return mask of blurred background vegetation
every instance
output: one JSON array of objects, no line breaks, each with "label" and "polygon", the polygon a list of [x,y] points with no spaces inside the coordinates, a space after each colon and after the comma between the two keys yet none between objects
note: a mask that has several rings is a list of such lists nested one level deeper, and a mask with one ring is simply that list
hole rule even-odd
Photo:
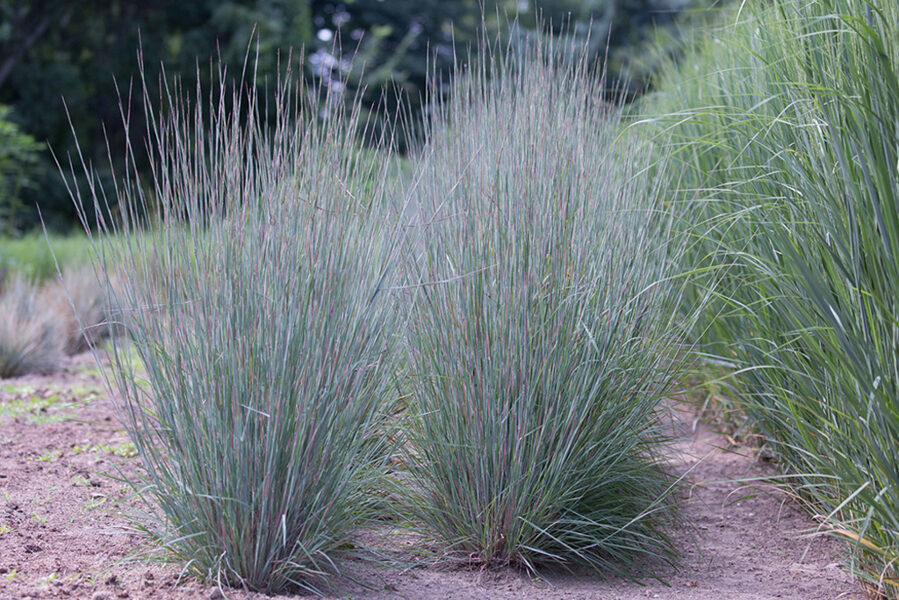
[{"label": "blurred background vegetation", "polygon": [[[65,165],[75,150],[73,131],[77,133],[85,158],[93,162],[103,180],[107,162],[107,138],[116,157],[124,143],[119,97],[126,97],[138,75],[138,52],[142,52],[148,82],[158,81],[164,63],[166,76],[209,77],[220,59],[236,73],[250,48],[258,57],[259,82],[271,81],[285,64],[288,51],[305,52],[304,77],[348,98],[358,93],[376,121],[394,112],[400,94],[412,119],[421,114],[427,77],[449,73],[456,56],[465,56],[472,42],[484,32],[498,40],[513,41],[539,26],[588,44],[596,61],[606,61],[611,88],[622,89],[632,98],[644,91],[652,73],[677,46],[678,28],[686,20],[705,17],[718,0],[295,0],[162,0],[151,3],[134,0],[0,0],[0,235],[19,235],[40,225],[41,217],[51,230],[65,232],[77,228],[75,212],[53,156]],[[123,103],[139,116],[139,97]],[[142,128],[136,115],[131,123],[132,133]]]}]

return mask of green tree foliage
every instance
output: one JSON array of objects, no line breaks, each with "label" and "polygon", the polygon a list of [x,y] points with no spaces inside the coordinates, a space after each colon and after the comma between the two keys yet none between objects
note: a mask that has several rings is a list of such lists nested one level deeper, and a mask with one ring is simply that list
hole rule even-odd
[{"label": "green tree foliage", "polygon": [[[108,182],[106,141],[117,157],[124,142],[121,113],[129,114],[132,131],[144,131],[140,98],[131,95],[131,83],[138,74],[138,49],[143,53],[147,81],[156,84],[164,70],[170,83],[177,74],[209,84],[218,59],[232,68],[228,76],[238,76],[248,51],[259,86],[271,86],[285,64],[289,49],[307,54],[305,76],[325,90],[342,93],[348,100],[358,94],[361,108],[374,115],[374,125],[395,114],[401,96],[405,98],[404,109],[417,123],[429,77],[447,77],[480,34],[514,41],[540,25],[580,44],[588,43],[596,60],[608,60],[610,86],[639,92],[652,69],[651,61],[643,61],[639,71],[629,66],[644,53],[632,50],[647,40],[653,27],[669,24],[687,8],[707,5],[718,0],[207,0],[143,2],[139,0],[0,0],[0,102],[13,108],[11,118],[26,132],[50,147],[64,164],[75,150],[72,129],[77,133],[85,156],[93,162],[101,182]],[[55,228],[68,228],[76,217],[49,150],[41,152],[32,179],[37,185],[22,190],[22,204],[27,207],[40,206],[44,219]],[[32,208],[19,213],[18,227],[26,229],[37,224],[37,212]]]},{"label": "green tree foliage", "polygon": [[[311,57],[311,76],[325,79],[344,78],[353,92],[361,94],[362,107],[382,117],[395,115],[399,110],[411,117],[403,133],[395,140],[403,152],[410,146],[408,136],[422,121],[422,110],[427,104],[424,96],[435,92],[435,88],[429,88],[429,79],[441,79],[447,84],[458,60],[464,61],[480,36],[499,34],[500,14],[509,0],[337,0],[313,0],[312,7],[316,35],[317,53]],[[379,125],[384,124],[380,118],[374,121]],[[351,56],[350,61],[337,58]],[[448,84],[439,89],[449,89]]]},{"label": "green tree foliage", "polygon": [[[114,149],[123,145],[118,87],[124,99],[124,109],[138,115],[139,98],[128,99],[131,80],[138,74],[138,49],[144,54],[148,80],[156,81],[164,62],[167,74],[184,73],[191,80],[196,72],[208,74],[210,59],[238,66],[243,63],[254,29],[258,34],[260,62],[259,81],[278,71],[276,49],[298,48],[309,42],[312,28],[308,0],[193,0],[189,2],[165,0],[149,3],[138,0],[0,0],[0,79],[0,101],[13,107],[21,128],[40,140],[45,140],[63,162],[74,147],[71,127],[76,131],[87,156],[99,165],[106,161],[106,136]],[[28,205],[37,201],[51,225],[61,226],[74,221],[74,212],[49,152],[44,152],[36,176],[41,185],[23,196]],[[22,227],[35,225],[35,213],[22,219]],[[131,126],[141,127],[137,115]]]},{"label": "green tree foliage", "polygon": [[595,61],[604,63],[610,99],[616,99],[621,94],[630,99],[647,91],[656,68],[666,63],[664,59],[679,52],[677,43],[667,43],[666,37],[678,38],[681,26],[701,15],[700,21],[714,14],[709,8],[729,4],[729,0],[522,0],[516,4],[522,11],[517,14],[524,29],[535,29],[540,21],[558,39],[566,38],[578,48],[586,47]]},{"label": "green tree foliage", "polygon": [[32,174],[37,158],[36,152],[39,147],[32,137],[22,132],[16,124],[8,120],[10,109],[0,104],[0,234],[7,233],[14,229],[16,216],[21,212],[20,191],[33,185]]}]

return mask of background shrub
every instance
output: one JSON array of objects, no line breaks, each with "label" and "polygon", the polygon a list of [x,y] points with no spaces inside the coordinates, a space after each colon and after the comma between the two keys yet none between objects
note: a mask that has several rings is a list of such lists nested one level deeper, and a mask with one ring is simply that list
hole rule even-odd
[{"label": "background shrub", "polygon": [[33,176],[38,157],[39,146],[32,137],[23,132],[16,124],[9,119],[10,108],[0,103],[0,235],[6,235],[16,230],[16,218],[22,206],[20,194],[24,189],[34,185]]}]

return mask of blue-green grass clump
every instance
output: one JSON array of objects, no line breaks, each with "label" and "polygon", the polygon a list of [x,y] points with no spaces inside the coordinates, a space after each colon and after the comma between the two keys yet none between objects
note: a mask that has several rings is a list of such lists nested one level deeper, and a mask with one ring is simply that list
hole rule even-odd
[{"label": "blue-green grass clump", "polygon": [[53,311],[49,310],[46,295],[38,286],[19,275],[15,275],[0,283],[0,379],[20,376],[33,373],[48,374],[58,370],[64,357],[65,334]]},{"label": "blue-green grass clump", "polygon": [[[392,357],[396,328],[390,290],[395,271],[390,217],[384,215],[387,161],[367,160],[357,141],[362,122],[357,111],[329,97],[321,108],[308,99],[320,95],[286,80],[265,105],[252,85],[230,91],[224,83],[204,97],[191,98],[181,87],[166,88],[158,106],[144,93],[153,177],[140,183],[125,171],[115,189],[122,219],[109,224],[95,251],[110,275],[118,275],[114,301],[121,309],[121,335],[113,339],[114,381],[122,399],[121,414],[144,467],[136,486],[148,509],[135,523],[164,551],[164,556],[210,582],[270,593],[298,587],[315,591],[353,547],[354,533],[373,518],[372,491],[381,485],[385,472]],[[74,197],[102,203],[104,192],[98,188]],[[135,370],[126,338],[141,359]],[[316,117],[319,110],[329,110],[327,120]],[[131,162],[130,145],[123,164]]]},{"label": "blue-green grass clump", "polygon": [[484,59],[458,78],[450,101],[436,112],[411,185],[415,199],[407,288],[410,297],[408,347],[411,376],[408,458],[414,492],[410,509],[420,529],[445,553],[469,564],[513,565],[533,571],[545,566],[584,567],[603,574],[647,575],[676,558],[670,534],[679,521],[672,493],[677,483],[664,466],[665,433],[660,407],[685,363],[684,322],[675,317],[680,285],[676,260],[682,244],[659,200],[660,187],[646,176],[649,149],[622,132],[618,108],[604,102],[601,76],[551,43],[540,41],[524,52]]}]

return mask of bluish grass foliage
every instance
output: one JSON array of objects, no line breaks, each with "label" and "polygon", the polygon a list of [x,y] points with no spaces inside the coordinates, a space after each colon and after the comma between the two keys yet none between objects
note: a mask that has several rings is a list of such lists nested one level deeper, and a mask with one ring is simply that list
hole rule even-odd
[{"label": "bluish grass foliage", "polygon": [[42,310],[52,313],[57,321],[67,354],[77,354],[88,350],[109,337],[119,320],[121,311],[114,303],[115,291],[105,287],[116,285],[117,277],[114,271],[98,273],[96,266],[84,265],[71,265],[62,269],[60,281],[49,281],[44,284],[42,294]]},{"label": "bluish grass foliage", "polygon": [[737,367],[744,404],[827,529],[850,541],[854,550],[853,567],[881,592],[899,597],[899,364],[896,359],[899,342],[899,76],[899,5],[891,0],[779,0],[772,3],[748,3],[685,64],[662,78],[661,91],[647,105],[672,139],[673,162],[699,198],[688,205],[687,215],[703,245],[690,261],[710,260],[730,274],[719,290],[721,301],[707,346]]},{"label": "bluish grass foliage", "polygon": [[416,199],[408,290],[411,297],[408,342],[411,376],[408,458],[414,493],[410,508],[420,527],[445,552],[466,563],[519,566],[532,570],[544,565],[584,566],[601,573],[644,574],[675,557],[669,527],[678,521],[672,494],[676,481],[665,471],[659,406],[686,360],[676,309],[680,284],[675,275],[679,243],[659,205],[659,188],[643,171],[651,155],[644,146],[620,134],[617,108],[602,101],[602,78],[577,59],[560,59],[551,43],[538,42],[522,55],[492,55],[458,78],[450,103],[435,110],[428,142],[419,158],[412,190]]},{"label": "bluish grass foliage", "polygon": [[[99,277],[93,268],[80,262],[85,260],[73,254],[59,258],[65,264],[62,283],[55,277],[44,280],[42,255],[46,253],[47,260],[53,262],[53,254],[43,239],[32,236],[28,242],[14,241],[23,260],[14,264],[0,262],[0,378],[35,373],[47,374],[58,370],[66,354],[75,354],[87,350],[90,345],[105,338],[109,332],[116,310],[111,302],[111,297],[104,288],[111,277],[105,276]],[[86,254],[90,247],[86,238],[75,245]],[[27,248],[35,250],[36,258],[20,251]],[[60,240],[51,238],[51,244]]]},{"label": "bluish grass foliage", "polygon": [[54,313],[48,310],[39,287],[17,275],[0,282],[0,378],[14,377],[32,373],[49,373],[58,369],[64,355],[64,335]]},{"label": "bluish grass foliage", "polygon": [[[165,88],[157,103],[144,91],[153,177],[148,183],[135,180],[130,146],[116,190],[71,189],[79,208],[115,193],[123,220],[99,225],[116,240],[96,247],[110,274],[121,274],[114,301],[124,308],[120,326],[134,345],[146,371],[135,371],[119,340],[115,342],[115,381],[123,401],[123,418],[143,463],[143,479],[137,483],[150,511],[139,525],[186,569],[212,582],[270,592],[298,586],[315,590],[321,577],[338,569],[340,556],[349,550],[355,531],[372,517],[370,493],[382,480],[387,452],[386,422],[396,326],[388,289],[394,276],[391,219],[380,213],[387,189],[387,160],[369,160],[358,146],[359,114],[336,101],[313,107],[308,99],[318,95],[288,81],[279,83],[273,99],[256,98],[253,84],[231,90],[225,85],[193,98],[180,87]],[[274,122],[263,120],[263,102],[278,115]]]}]

